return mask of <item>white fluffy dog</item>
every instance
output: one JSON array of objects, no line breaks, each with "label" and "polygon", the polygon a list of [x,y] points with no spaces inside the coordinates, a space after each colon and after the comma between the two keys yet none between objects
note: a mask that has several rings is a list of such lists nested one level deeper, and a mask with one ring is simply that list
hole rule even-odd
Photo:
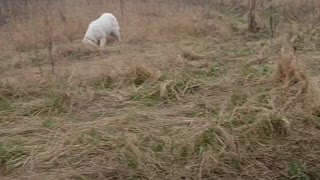
[{"label": "white fluffy dog", "polygon": [[99,46],[102,47],[106,45],[108,35],[109,36],[113,36],[118,40],[116,41],[121,42],[120,31],[119,33],[120,29],[118,22],[116,18],[113,14],[109,13],[104,13],[96,20],[91,22],[82,41],[83,44],[89,44],[93,45],[97,47]]}]

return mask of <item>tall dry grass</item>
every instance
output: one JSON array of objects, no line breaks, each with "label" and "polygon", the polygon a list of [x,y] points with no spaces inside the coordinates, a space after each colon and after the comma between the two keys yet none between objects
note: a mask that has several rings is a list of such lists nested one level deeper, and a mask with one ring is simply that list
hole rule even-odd
[{"label": "tall dry grass", "polygon": [[[125,37],[131,34],[138,34],[143,32],[147,24],[154,23],[159,25],[164,24],[156,21],[166,19],[174,23],[181,19],[183,24],[184,19],[191,23],[192,18],[198,21],[205,11],[206,16],[213,11],[229,11],[236,7],[241,7],[243,12],[247,12],[248,1],[218,1],[209,2],[203,1],[202,4],[195,1],[174,1],[162,2],[157,0],[147,1],[139,1],[125,2],[123,7],[125,10],[125,18],[121,18],[121,6],[120,2],[115,0],[109,1],[88,1],[82,0],[78,1],[70,0],[66,0],[53,2],[47,7],[45,1],[31,0],[24,4],[18,4],[13,1],[2,8],[11,21],[7,26],[6,33],[10,30],[11,38],[4,42],[10,44],[14,43],[17,51],[23,51],[41,48],[46,46],[46,39],[48,39],[46,32],[47,28],[52,27],[52,40],[54,44],[68,43],[81,39],[87,27],[89,22],[100,16],[104,12],[110,12],[115,14],[119,20]],[[258,17],[261,11],[268,11],[269,6],[274,6],[275,20],[284,22],[287,20],[316,22],[320,15],[316,9],[318,2],[314,0],[302,1],[295,0],[290,2],[284,1],[272,1],[272,4],[257,3]],[[259,17],[258,23],[268,24],[267,17]],[[45,13],[48,13],[50,26],[45,21]],[[171,27],[172,23],[167,25]],[[180,23],[176,23],[178,27]]]},{"label": "tall dry grass", "polygon": [[274,99],[274,106],[281,111],[287,111],[289,110],[295,112],[302,111],[312,113],[318,113],[319,105],[320,91],[319,86],[316,80],[310,77],[307,73],[305,69],[305,65],[296,57],[292,49],[282,48],[280,56],[277,61],[277,65],[275,73],[275,88],[273,89]]}]

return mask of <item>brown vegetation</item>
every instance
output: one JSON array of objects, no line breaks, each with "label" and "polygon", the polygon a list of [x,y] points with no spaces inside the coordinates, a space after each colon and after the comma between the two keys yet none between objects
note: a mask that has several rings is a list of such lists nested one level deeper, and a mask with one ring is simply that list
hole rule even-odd
[{"label": "brown vegetation", "polygon": [[[75,179],[215,179],[290,179],[299,180],[320,179],[320,160],[319,86],[319,40],[320,30],[316,24],[320,17],[319,8],[320,3],[316,0],[301,1],[295,0],[256,1],[255,22],[256,33],[249,32],[248,20],[248,1],[236,0],[199,1],[191,0],[162,1],[158,0],[106,1],[96,0],[24,1],[20,4],[13,0],[9,3],[2,0],[0,15],[5,14],[6,20],[0,19],[0,70],[1,74],[0,89],[0,179],[31,179],[38,180]],[[110,40],[102,51],[80,44],[89,22],[104,12],[114,13],[120,23],[123,43],[118,44]],[[51,71],[54,66],[54,77]]]}]

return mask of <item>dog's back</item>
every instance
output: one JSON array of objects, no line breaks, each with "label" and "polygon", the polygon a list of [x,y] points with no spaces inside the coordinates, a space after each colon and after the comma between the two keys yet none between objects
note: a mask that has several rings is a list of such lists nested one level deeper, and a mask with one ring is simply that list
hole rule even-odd
[{"label": "dog's back", "polygon": [[99,29],[103,30],[106,34],[107,35],[111,33],[111,32],[114,28],[119,29],[119,25],[117,21],[115,16],[113,14],[109,13],[104,13],[96,20],[90,23],[91,26],[96,28]]},{"label": "dog's back", "polygon": [[97,41],[101,39],[102,38],[107,37],[110,35],[114,34],[120,42],[121,38],[120,37],[119,30],[120,28],[116,18],[113,14],[109,13],[103,13],[99,18],[95,20],[90,23],[86,33],[85,36],[86,39],[90,38],[91,39],[95,41]]}]

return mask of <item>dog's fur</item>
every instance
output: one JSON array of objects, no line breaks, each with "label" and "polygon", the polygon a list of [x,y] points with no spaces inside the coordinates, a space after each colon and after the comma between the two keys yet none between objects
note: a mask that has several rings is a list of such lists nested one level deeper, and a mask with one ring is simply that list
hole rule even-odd
[{"label": "dog's fur", "polygon": [[121,43],[120,28],[119,23],[114,15],[110,13],[103,13],[97,20],[93,21],[89,24],[88,28],[82,41],[83,44],[88,44],[102,47],[106,45],[107,39],[110,35],[115,37],[119,43],[120,41]]}]

